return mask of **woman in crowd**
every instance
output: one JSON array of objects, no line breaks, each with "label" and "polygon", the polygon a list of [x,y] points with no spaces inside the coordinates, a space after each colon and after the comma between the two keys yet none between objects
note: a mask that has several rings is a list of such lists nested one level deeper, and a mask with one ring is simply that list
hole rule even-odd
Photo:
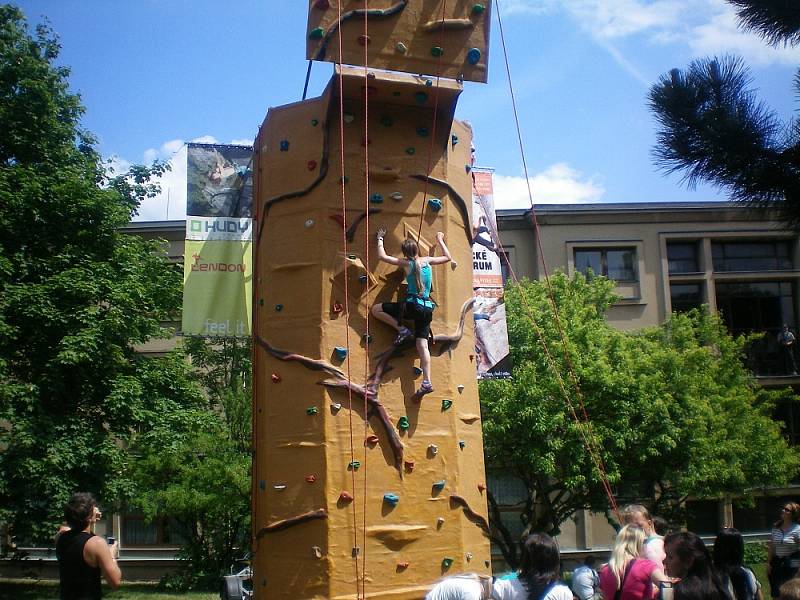
[{"label": "woman in crowd", "polygon": [[774,523],[768,549],[767,573],[770,584],[771,597],[775,598],[779,597],[781,585],[796,575],[800,564],[800,512],[800,503],[789,502],[783,505],[780,518]]},{"label": "woman in crowd", "polygon": [[656,586],[667,579],[658,564],[642,556],[642,551],[646,536],[642,527],[634,524],[630,524],[622,527],[616,537],[615,542],[609,562],[600,572],[600,586],[605,600],[649,600],[653,598],[656,590]]},{"label": "woman in crowd", "polygon": [[761,585],[751,569],[743,565],[744,553],[744,541],[739,531],[733,528],[725,528],[718,532],[713,549],[713,562],[722,583],[727,589],[733,600],[763,600]]},{"label": "woman in crowd", "polygon": [[663,536],[657,533],[654,520],[651,516],[647,508],[639,504],[631,504],[624,507],[621,513],[622,521],[622,525],[631,524],[636,524],[644,530],[646,537],[642,552],[642,556],[656,563],[661,571],[664,569],[664,551]]},{"label": "woman in crowd", "polygon": [[667,575],[679,579],[673,586],[673,600],[731,600],[728,592],[713,568],[711,556],[703,541],[696,535],[690,532],[679,532],[667,535],[665,539],[665,563]]},{"label": "woman in crowd", "polygon": [[557,544],[549,535],[542,533],[535,533],[528,536],[524,541],[523,546],[521,566],[518,577],[514,579],[499,579],[494,582],[492,596],[493,600],[573,600],[573,594],[569,587],[560,581],[560,553]]}]

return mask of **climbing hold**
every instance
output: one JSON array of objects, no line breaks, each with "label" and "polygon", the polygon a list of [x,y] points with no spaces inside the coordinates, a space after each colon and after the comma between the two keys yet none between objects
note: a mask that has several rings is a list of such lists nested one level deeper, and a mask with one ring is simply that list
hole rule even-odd
[{"label": "climbing hold", "polygon": [[315,558],[320,559],[322,558],[322,549],[318,546],[313,546],[312,549],[312,553]]},{"label": "climbing hold", "polygon": [[348,254],[347,257],[348,259],[353,261],[357,259],[357,256],[354,254]]},{"label": "climbing hold", "polygon": [[397,52],[401,54],[405,54],[407,51],[407,46],[402,42],[398,42],[395,46],[396,53]]},{"label": "climbing hold", "polygon": [[437,528],[441,528],[443,525],[445,521],[446,520],[442,517],[438,517],[437,520]]},{"label": "climbing hold", "polygon": [[311,406],[306,409],[306,413],[310,416],[315,415],[317,414],[318,410],[316,406]]},{"label": "climbing hold", "polygon": [[372,335],[367,333],[363,333],[365,334],[362,334],[362,340],[367,344],[372,343],[373,339]]},{"label": "climbing hold", "polygon": [[483,492],[487,489],[485,484],[483,483],[479,483],[477,487],[480,493],[483,494]]},{"label": "climbing hold", "polygon": [[368,45],[371,41],[370,37],[366,35],[361,35],[358,37],[358,41],[359,45],[364,46]]},{"label": "climbing hold", "polygon": [[284,484],[276,484],[272,487],[277,491],[281,491],[285,490],[287,486]]},{"label": "climbing hold", "polygon": [[282,380],[281,378],[277,373],[273,373],[271,376],[273,383],[277,383],[281,381]]},{"label": "climbing hold", "polygon": [[306,228],[310,228],[314,226],[315,222],[315,220],[313,219],[307,219],[304,224],[304,225]]},{"label": "climbing hold", "polygon": [[442,207],[442,201],[436,198],[432,198],[428,200],[428,204],[431,210],[435,212],[439,212]]},{"label": "climbing hold", "polygon": [[264,491],[266,487],[266,483],[264,480],[260,480],[259,482],[259,486],[260,490]]},{"label": "climbing hold", "polygon": [[387,115],[383,115],[380,120],[381,125],[385,126],[386,127],[391,127],[393,124],[393,120],[391,116]]},{"label": "climbing hold", "polygon": [[370,196],[370,202],[376,204],[383,203],[383,196],[379,193],[375,193]]},{"label": "climbing hold", "polygon": [[445,411],[451,408],[453,403],[452,400],[448,399],[443,399],[442,402],[442,411]]},{"label": "climbing hold", "polygon": [[400,201],[404,198],[401,192],[393,192],[390,196],[391,199],[395,201]]},{"label": "climbing hold", "polygon": [[362,283],[366,283],[368,279],[368,276],[365,274],[361,274],[359,277],[359,281]]},{"label": "climbing hold", "polygon": [[470,362],[472,362],[474,359],[474,355],[470,354],[469,357]]},{"label": "climbing hold", "polygon": [[319,120],[315,118],[316,119],[311,119],[311,125],[315,127],[319,124]]},{"label": "climbing hold", "polygon": [[425,104],[428,98],[428,94],[425,92],[421,91],[414,94],[414,98],[418,105],[419,104]]},{"label": "climbing hold", "polygon": [[433,80],[429,79],[426,79],[425,84],[428,87],[432,87],[433,83]]},{"label": "climbing hold", "polygon": [[421,375],[423,372],[421,368],[416,366],[412,368],[415,375]]},{"label": "climbing hold", "polygon": [[472,65],[476,65],[480,61],[481,53],[480,49],[473,47],[467,53],[467,62]]},{"label": "climbing hold", "polygon": [[416,129],[416,133],[421,137],[427,137],[429,133],[429,131],[427,127],[421,126]]},{"label": "climbing hold", "polygon": [[468,164],[466,165],[465,166],[465,170],[468,174],[472,169],[472,166]]},{"label": "climbing hold", "polygon": [[315,0],[314,4],[314,8],[316,9],[323,10],[330,8],[330,5],[329,0]]},{"label": "climbing hold", "polygon": [[279,312],[282,311],[283,307],[283,305],[281,304],[276,304],[275,307],[275,311]]},{"label": "climbing hold", "polygon": [[404,570],[408,568],[410,563],[408,562],[398,562],[397,565],[397,570]]},{"label": "climbing hold", "polygon": [[346,185],[349,181],[349,177],[347,176],[341,176],[339,180],[339,183],[342,184],[342,183]]},{"label": "climbing hold", "polygon": [[440,491],[444,488],[446,483],[445,480],[441,480],[434,482],[432,486],[435,491]]},{"label": "climbing hold", "polygon": [[354,121],[355,117],[352,113],[344,113],[343,116],[343,120],[347,123],[351,123]]},{"label": "climbing hold", "polygon": [[484,5],[480,3],[477,3],[473,5],[472,10],[472,14],[477,15],[478,15],[482,14],[485,10],[486,9],[485,5]]},{"label": "climbing hold", "polygon": [[360,553],[360,548],[358,547],[353,547],[351,551],[351,556],[354,557],[358,556]]},{"label": "climbing hold", "polygon": [[346,491],[342,491],[339,496],[339,500],[343,502],[349,502],[353,501],[353,497],[350,493]]},{"label": "climbing hold", "polygon": [[486,568],[490,568],[491,564],[490,560],[485,560],[484,563]]},{"label": "climbing hold", "polygon": [[309,38],[313,40],[317,40],[321,39],[324,35],[324,29],[320,27],[317,27],[312,30],[309,34]]},{"label": "climbing hold", "polygon": [[348,465],[348,470],[357,470],[360,466],[360,462],[358,461],[351,461]]},{"label": "climbing hold", "polygon": [[365,442],[366,444],[371,445],[377,444],[379,441],[379,439],[377,435],[370,435],[366,438]]},{"label": "climbing hold", "polygon": [[459,443],[459,447],[462,451],[465,448],[466,444],[467,443],[463,440],[459,440],[458,445]]},{"label": "climbing hold", "polygon": [[465,555],[466,561],[469,562],[472,560],[473,556],[473,554],[468,552]]},{"label": "climbing hold", "polygon": [[316,480],[317,479],[316,475],[312,474],[310,474],[305,477],[306,482],[310,483],[314,483]]},{"label": "climbing hold", "polygon": [[383,497],[384,502],[385,502],[391,506],[396,506],[399,501],[399,495],[392,493],[386,493]]},{"label": "climbing hold", "polygon": [[343,360],[347,355],[347,348],[343,347],[338,347],[338,346],[334,348],[334,353],[337,359]]},{"label": "climbing hold", "polygon": [[465,386],[462,384],[458,384],[457,387],[457,389],[459,393],[463,393]]},{"label": "climbing hold", "polygon": [[452,565],[454,561],[452,558],[446,557],[442,560],[442,569],[445,570],[449,569]]},{"label": "climbing hold", "polygon": [[289,141],[287,140],[281,140],[279,144],[280,151],[285,152],[289,150]]},{"label": "climbing hold", "polygon": [[451,144],[454,146],[458,144],[459,139],[457,135],[453,134],[451,136]]},{"label": "climbing hold", "polygon": [[429,454],[432,456],[436,456],[438,453],[438,448],[439,447],[434,444],[430,444],[427,449]]},{"label": "climbing hold", "polygon": [[337,314],[343,312],[343,306],[342,304],[338,302],[334,302],[332,308],[332,312],[336,313]]},{"label": "climbing hold", "polygon": [[401,416],[398,420],[398,428],[402,431],[408,430],[410,426],[409,419],[405,416]]},{"label": "climbing hold", "polygon": [[415,153],[415,148],[413,147],[407,147],[405,151],[407,155],[414,155]]},{"label": "climbing hold", "polygon": [[307,168],[310,172],[311,171],[315,170],[317,166],[317,161],[315,160],[309,160],[307,163]]},{"label": "climbing hold", "polygon": [[413,460],[405,460],[404,462],[404,466],[407,472],[412,472],[415,464]]},{"label": "climbing hold", "polygon": [[340,403],[333,403],[331,404],[331,408],[334,412],[338,412],[340,409],[341,411],[342,406]]},{"label": "climbing hold", "polygon": [[442,47],[439,46],[435,46],[431,48],[430,52],[433,57],[441,57],[444,53],[444,51]]},{"label": "climbing hold", "polygon": [[263,306],[264,305],[264,301],[262,297],[260,300],[259,298],[258,304],[259,302],[259,306]]}]

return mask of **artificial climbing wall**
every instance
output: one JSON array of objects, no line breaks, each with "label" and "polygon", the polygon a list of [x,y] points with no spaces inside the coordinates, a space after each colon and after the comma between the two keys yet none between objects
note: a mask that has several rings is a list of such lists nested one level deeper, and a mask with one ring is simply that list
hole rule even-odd
[{"label": "artificial climbing wall", "polygon": [[[322,97],[270,110],[256,139],[255,374],[254,434],[256,451],[253,479],[254,586],[257,598],[422,598],[431,584],[445,575],[467,572],[489,573],[490,562],[483,453],[473,342],[470,200],[470,128],[451,119],[461,86],[455,82],[405,75],[338,67],[335,75]],[[394,347],[395,330],[367,316],[371,304],[404,298],[404,277],[397,268],[377,261],[375,230],[387,227],[386,251],[399,256],[401,240],[418,235],[423,255],[433,251],[436,231],[443,231],[456,265],[434,266],[434,300],[432,381],[436,391],[417,402],[413,394],[421,379],[414,342]],[[346,173],[343,213],[342,154]],[[369,97],[366,128],[365,92]]]},{"label": "artificial climbing wall", "polygon": [[[362,0],[310,0],[307,31],[307,59],[338,62],[340,53],[344,64],[363,65],[366,51],[367,63],[370,67],[403,72],[432,74],[453,79],[486,82],[488,73],[489,24],[491,3],[487,0],[480,1],[468,0],[398,0],[383,2],[367,3]],[[368,26],[365,32],[365,16]],[[341,37],[341,52],[338,46]],[[341,2],[341,9],[335,4]]]}]

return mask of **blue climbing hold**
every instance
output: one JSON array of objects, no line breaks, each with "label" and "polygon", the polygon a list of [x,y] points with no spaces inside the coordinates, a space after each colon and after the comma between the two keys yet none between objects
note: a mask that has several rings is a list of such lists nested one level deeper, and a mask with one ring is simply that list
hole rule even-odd
[{"label": "blue climbing hold", "polygon": [[458,445],[459,443],[459,447],[462,451],[465,448],[466,444],[467,443],[463,440],[459,440]]},{"label": "blue climbing hold", "polygon": [[451,144],[454,146],[458,144],[459,140],[458,136],[454,134],[452,135],[451,136]]},{"label": "blue climbing hold", "polygon": [[423,372],[421,368],[416,366],[413,369],[413,373],[418,376],[419,374],[420,376]]},{"label": "blue climbing hold", "polygon": [[285,152],[289,150],[289,141],[287,140],[281,140],[280,143],[280,151]]},{"label": "blue climbing hold", "polygon": [[275,306],[275,310],[278,312],[282,311],[283,307],[283,305],[281,304],[276,304]]},{"label": "blue climbing hold", "polygon": [[467,60],[470,65],[475,65],[479,62],[481,57],[481,53],[480,49],[473,47],[467,53]]},{"label": "blue climbing hold", "polygon": [[421,105],[426,103],[426,102],[428,98],[428,94],[425,92],[421,91],[414,94],[414,98],[417,103]]},{"label": "blue climbing hold", "polygon": [[433,483],[433,489],[438,491],[442,490],[445,486],[445,480],[441,480]]},{"label": "blue climbing hold", "polygon": [[392,493],[386,493],[383,497],[384,502],[385,502],[391,506],[396,506],[399,501],[399,495]]},{"label": "blue climbing hold", "polygon": [[347,348],[343,347],[335,347],[334,349],[334,353],[337,358],[341,360],[343,360],[347,355]]},{"label": "blue climbing hold", "polygon": [[383,203],[384,199],[382,195],[379,193],[375,193],[370,196],[370,202],[376,204]]},{"label": "blue climbing hold", "polygon": [[426,137],[429,135],[429,131],[427,127],[421,126],[416,129],[416,133],[421,137]]},{"label": "blue climbing hold", "polygon": [[359,276],[359,281],[362,283],[366,283],[368,278],[366,274],[363,274]]},{"label": "blue climbing hold", "polygon": [[430,209],[435,212],[439,212],[442,208],[442,201],[436,198],[432,198],[428,200],[428,204]]}]

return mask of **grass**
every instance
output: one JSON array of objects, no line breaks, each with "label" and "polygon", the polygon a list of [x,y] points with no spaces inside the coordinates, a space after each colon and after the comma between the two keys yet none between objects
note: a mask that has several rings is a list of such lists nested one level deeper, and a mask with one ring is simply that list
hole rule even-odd
[{"label": "grass", "polygon": [[[159,591],[154,584],[128,583],[123,582],[119,589],[114,592],[104,585],[103,592],[103,598],[113,600],[219,600],[219,594],[211,592],[191,592],[183,593]],[[58,582],[46,581],[15,580],[0,580],[0,598],[12,598],[16,600],[59,600]]]}]

